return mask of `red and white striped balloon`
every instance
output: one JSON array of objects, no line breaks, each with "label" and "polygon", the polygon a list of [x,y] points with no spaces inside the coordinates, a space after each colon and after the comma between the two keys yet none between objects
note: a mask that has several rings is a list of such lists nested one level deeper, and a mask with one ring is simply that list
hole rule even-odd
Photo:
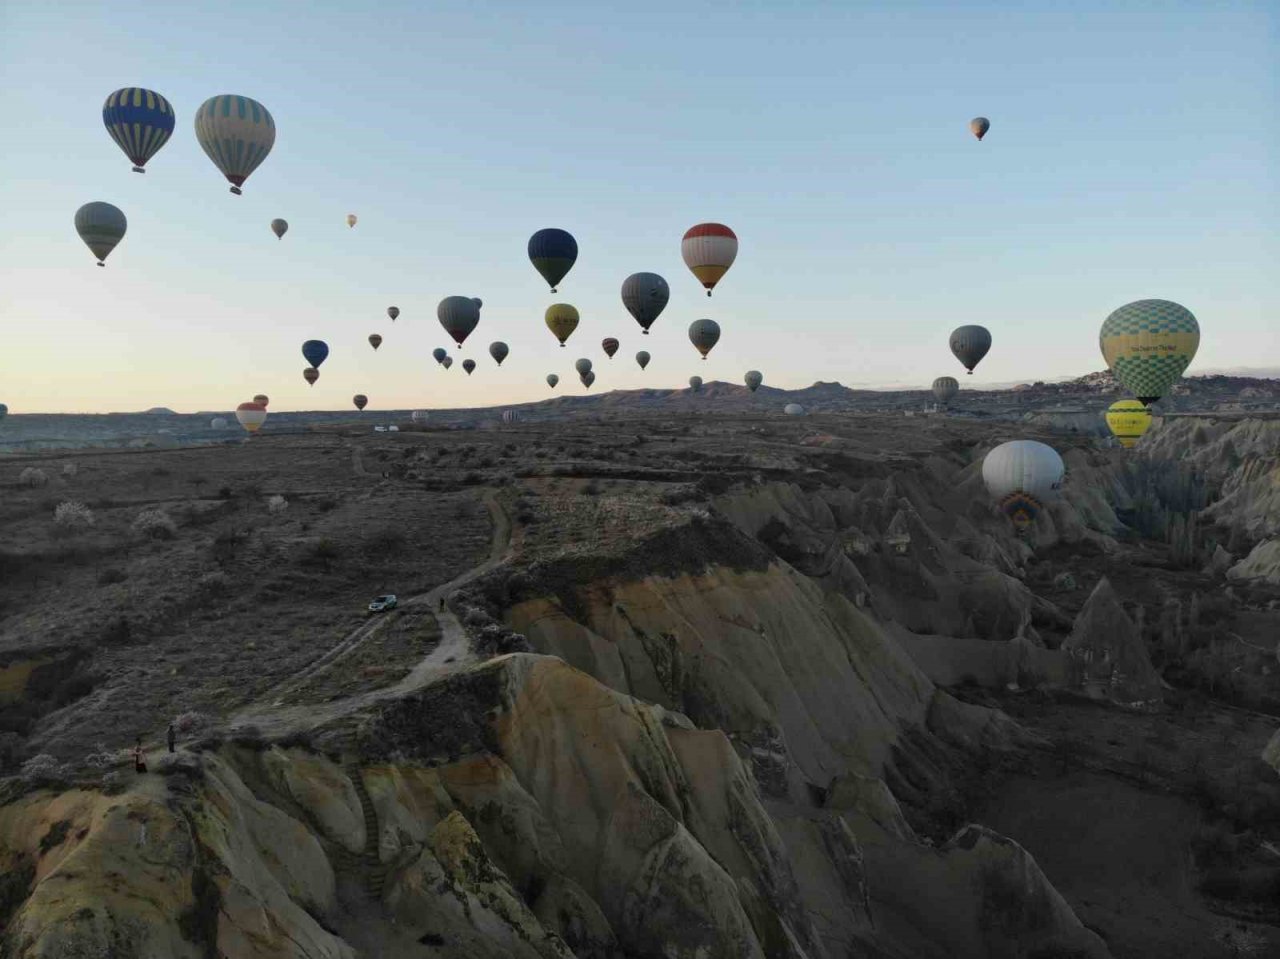
[{"label": "red and white striped balloon", "polygon": [[735,233],[727,226],[717,223],[701,223],[689,229],[682,239],[682,256],[686,265],[708,291],[707,296],[735,261],[738,250],[738,240]]}]

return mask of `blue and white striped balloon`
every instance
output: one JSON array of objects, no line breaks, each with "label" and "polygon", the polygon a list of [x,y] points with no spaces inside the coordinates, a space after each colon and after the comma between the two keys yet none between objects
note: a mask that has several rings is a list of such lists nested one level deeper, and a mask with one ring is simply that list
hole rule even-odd
[{"label": "blue and white striped balloon", "polygon": [[200,146],[232,185],[230,192],[239,195],[244,182],[269,154],[274,144],[276,135],[274,119],[263,105],[247,97],[235,95],[220,95],[207,99],[195,115],[195,132]]}]

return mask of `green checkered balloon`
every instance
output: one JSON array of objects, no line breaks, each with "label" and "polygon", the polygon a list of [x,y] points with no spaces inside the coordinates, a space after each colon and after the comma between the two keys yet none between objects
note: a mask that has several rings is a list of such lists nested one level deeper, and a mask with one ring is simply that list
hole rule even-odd
[{"label": "green checkered balloon", "polygon": [[1104,358],[1115,377],[1127,390],[1146,405],[1162,397],[1182,375],[1197,351],[1200,337],[1198,324],[1193,314],[1184,307],[1171,301],[1152,299],[1132,302],[1114,311],[1102,324],[1099,342]]}]

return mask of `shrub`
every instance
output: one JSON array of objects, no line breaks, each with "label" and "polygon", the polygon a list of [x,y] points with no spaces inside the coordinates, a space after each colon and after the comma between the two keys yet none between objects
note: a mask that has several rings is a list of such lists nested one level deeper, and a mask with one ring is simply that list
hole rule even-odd
[{"label": "shrub", "polygon": [[95,518],[91,509],[79,501],[66,501],[59,504],[54,511],[54,523],[59,529],[72,531],[91,528],[95,523]]},{"label": "shrub", "polygon": [[18,480],[19,484],[25,486],[33,488],[42,487],[48,483],[48,475],[41,469],[33,467],[26,467],[19,475]]},{"label": "shrub", "polygon": [[273,515],[277,515],[282,513],[287,510],[289,504],[285,497],[281,495],[274,495],[268,499],[267,504],[268,512]]},{"label": "shrub", "polygon": [[129,761],[129,750],[111,749],[102,743],[98,743],[95,751],[88,754],[84,761],[87,766],[93,769],[107,769],[124,765]]},{"label": "shrub", "polygon": [[140,511],[132,525],[134,530],[145,536],[155,539],[171,539],[175,537],[177,532],[177,526],[174,520],[164,511],[157,509]]},{"label": "shrub", "polygon": [[62,472],[62,476],[69,478],[76,476],[78,472],[78,467],[76,463],[72,462],[68,462],[63,465]]},{"label": "shrub", "polygon": [[225,500],[231,499],[233,495],[233,492],[230,486],[221,486],[218,491],[218,497]]},{"label": "shrub", "polygon": [[63,771],[63,766],[52,754],[42,753],[29,759],[22,764],[21,774],[23,778],[29,782],[33,782],[60,778]]},{"label": "shrub", "polygon": [[178,715],[173,721],[176,732],[187,735],[196,733],[208,727],[210,721],[206,715],[198,711],[187,711]]},{"label": "shrub", "polygon": [[106,586],[120,583],[128,580],[128,574],[121,570],[114,568],[105,568],[99,574],[97,580],[99,585]]}]

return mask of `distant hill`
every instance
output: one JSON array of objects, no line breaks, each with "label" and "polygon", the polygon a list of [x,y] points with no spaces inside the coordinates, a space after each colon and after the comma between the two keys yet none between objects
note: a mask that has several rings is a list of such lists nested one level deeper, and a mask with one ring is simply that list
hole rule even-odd
[{"label": "distant hill", "polygon": [[178,415],[171,409],[164,407],[154,407],[145,411],[145,415]]}]

